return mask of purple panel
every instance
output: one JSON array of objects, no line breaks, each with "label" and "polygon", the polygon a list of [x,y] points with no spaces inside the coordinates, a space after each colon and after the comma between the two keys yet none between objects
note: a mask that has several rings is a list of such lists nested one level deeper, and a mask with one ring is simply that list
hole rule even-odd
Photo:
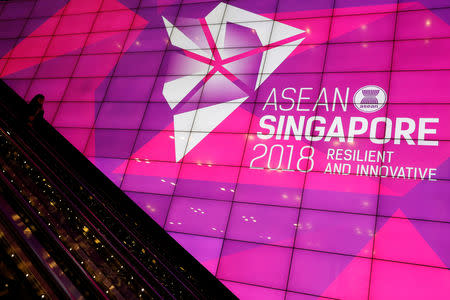
[{"label": "purple panel", "polygon": [[195,234],[218,237],[223,237],[225,231],[231,204],[229,202],[179,197],[174,197],[171,205],[165,226],[165,230]]},{"label": "purple panel", "polygon": [[335,12],[334,10],[335,15],[363,14],[377,13],[386,12],[392,12],[396,10],[397,6],[397,1],[393,0],[367,0],[363,1],[353,0],[336,0],[335,5]]},{"label": "purple panel", "polygon": [[[442,192],[450,187],[450,182],[445,180],[433,181],[423,180],[403,180],[388,178],[382,178],[381,181],[382,186],[380,198],[379,211],[381,215],[389,216],[393,214],[400,208],[408,217],[413,218],[429,220],[436,220],[450,222],[450,217],[448,213],[450,206],[447,194]],[[402,185],[403,189],[396,193],[388,191],[397,186],[399,181]]]},{"label": "purple panel", "polygon": [[72,15],[67,15],[62,17],[58,25],[56,32],[57,35],[65,34],[84,33],[89,32],[95,19],[96,15],[97,14],[89,13],[88,14]]},{"label": "purple panel", "polygon": [[36,45],[31,49],[26,49],[22,47],[16,47],[12,52],[10,56],[11,58],[24,57],[39,57],[43,56],[45,52],[51,37],[47,36],[48,37],[27,37],[28,41],[34,45]]},{"label": "purple panel", "polygon": [[277,12],[277,19],[285,19],[304,18],[308,17],[329,16],[332,14],[333,2],[332,0],[321,0],[310,2],[305,1],[287,0],[281,0],[278,5]]},{"label": "purple panel", "polygon": [[138,129],[142,118],[145,107],[145,103],[111,103],[105,102],[102,106],[97,119],[96,126],[98,128],[110,128],[133,129]]},{"label": "purple panel", "polygon": [[[450,234],[450,223],[427,222],[396,218],[379,218],[377,225],[377,232],[375,240],[375,246],[374,257],[380,259],[391,261],[405,262],[447,268],[450,258],[448,251],[450,244],[448,237]],[[403,217],[405,216],[397,212],[394,216]]]},{"label": "purple panel", "polygon": [[69,49],[75,49],[71,51],[70,50],[70,54],[79,54],[87,38],[87,34],[78,34],[74,35],[68,35],[54,36],[49,45],[46,55],[51,56],[58,56],[68,54]]},{"label": "purple panel", "polygon": [[450,49],[450,39],[433,39],[429,40],[405,41],[397,42],[394,49],[393,70],[422,70],[445,69],[450,68],[450,59],[448,53]]},{"label": "purple panel", "polygon": [[235,201],[247,202],[274,205],[297,207],[300,205],[301,197],[301,192],[303,185],[304,177],[304,173],[298,172],[281,172],[270,170],[261,170],[257,169],[241,168],[238,184],[236,188],[236,192]]},{"label": "purple panel", "polygon": [[[129,9],[137,8],[139,5],[140,0],[120,0],[116,2],[114,1],[103,1],[101,6],[100,11],[117,10],[118,8],[120,9],[131,8]],[[122,7],[122,5],[118,5],[117,2],[118,2],[124,5],[126,7]]]},{"label": "purple panel", "polygon": [[61,101],[62,96],[66,88],[69,79],[34,79],[27,95],[27,99],[31,99],[34,95],[39,94],[44,94],[46,101]]},{"label": "purple panel", "polygon": [[125,192],[129,197],[155,221],[162,227],[166,218],[171,200],[170,196],[151,194],[139,193],[129,192]]},{"label": "purple panel", "polygon": [[[141,0],[140,3],[140,7],[154,7],[158,6],[159,8],[164,9],[164,6],[175,5],[179,4],[183,1],[181,0]],[[184,0],[183,3],[189,3],[189,1]]]},{"label": "purple panel", "polygon": [[78,0],[76,1],[69,1],[64,11],[64,14],[79,14],[92,12],[96,12],[98,11],[103,0]]},{"label": "purple panel", "polygon": [[111,67],[115,65],[119,57],[119,54],[101,54],[97,55],[85,55],[81,56],[76,68],[74,75],[75,76],[87,77],[94,76],[107,76],[111,70]]},{"label": "purple panel", "polygon": [[[164,58],[161,63],[161,67],[160,74],[169,76],[174,75],[176,76],[185,75],[205,76],[211,68],[211,66],[205,63],[200,62],[189,57],[183,54],[178,50],[170,50],[165,53]],[[210,59],[211,57],[207,55],[206,59]],[[152,53],[159,53],[157,52],[149,52]]]},{"label": "purple panel", "polygon": [[[137,38],[135,38],[136,34],[134,34],[134,31],[131,31],[128,38],[126,42],[126,46],[129,52],[157,51],[161,51],[165,50],[168,44],[167,33],[166,28],[154,28],[152,29],[145,29],[139,34]],[[161,37],[156,39],[155,36]]]},{"label": "purple panel", "polygon": [[[146,150],[146,144],[153,138],[158,134],[161,132],[157,131],[146,131],[140,130],[137,137],[135,145],[133,151],[134,154],[133,157],[141,159],[158,160],[165,161],[163,160],[168,160],[167,157],[167,151],[164,152],[166,153],[161,153],[158,151],[154,151],[157,150],[153,148],[149,151],[142,151],[141,148],[145,150]],[[172,135],[174,133],[169,133],[171,137]],[[154,155],[157,154],[159,153],[162,155]]]},{"label": "purple panel", "polygon": [[0,75],[7,62],[7,59],[0,59]]},{"label": "purple panel", "polygon": [[302,37],[306,38],[301,42],[301,45],[320,44],[324,43],[328,38],[330,27],[331,17],[325,17],[323,18],[303,18],[297,19],[283,20],[282,23],[275,23],[273,26],[273,30],[271,38],[272,42],[278,39],[279,41],[279,35],[284,33],[280,29],[281,24],[286,24],[290,26],[298,28],[304,31]]},{"label": "purple panel", "polygon": [[314,296],[303,294],[291,292],[287,292],[285,300],[316,300],[317,298],[317,296]]},{"label": "purple panel", "polygon": [[38,71],[36,75],[37,78],[49,78],[68,77],[72,74],[76,63],[79,57],[75,56],[59,56],[46,61],[41,64]]},{"label": "purple panel", "polygon": [[30,35],[35,36],[45,36],[52,35],[54,32],[58,23],[59,19],[59,17],[53,17],[49,18],[45,17],[44,18],[30,19],[28,19],[26,24],[22,31],[21,36],[26,37]]},{"label": "purple panel", "polygon": [[450,26],[436,14],[442,14],[446,15],[450,14],[450,8],[445,9],[435,10],[426,10],[406,12],[402,12],[398,14],[397,29],[397,39],[410,39],[427,38],[450,37]]},{"label": "purple panel", "polygon": [[[150,95],[150,92],[153,86],[155,78],[153,77],[114,77],[111,81],[108,91],[105,98],[106,101],[113,101],[124,102],[129,101],[133,102],[138,101],[147,101]],[[134,87],[131,90],[130,87]]]},{"label": "purple panel", "polygon": [[131,150],[138,131],[120,130],[107,130],[97,129],[94,134],[92,134],[90,138],[84,154],[87,156],[112,157],[117,157],[126,158],[130,156]]},{"label": "purple panel", "polygon": [[391,56],[392,52],[392,42],[372,42],[368,43],[333,44],[328,46],[327,58],[326,62],[325,71],[330,72],[341,72],[354,71],[358,72],[365,71],[385,71],[390,69]]},{"label": "purple panel", "polygon": [[[367,298],[371,260],[362,258],[301,250],[295,250],[291,268],[288,289],[294,291],[335,298],[354,299],[363,299]],[[353,288],[348,289],[349,285]]]},{"label": "purple panel", "polygon": [[[172,131],[172,127],[168,127],[173,121],[173,113],[169,105],[165,102],[150,102],[147,107],[147,109],[143,120],[142,129],[155,130],[168,130]],[[194,109],[198,106],[196,104],[189,105]]]},{"label": "purple panel", "polygon": [[[0,21],[0,38],[4,39],[11,38],[18,38],[26,21],[27,20],[21,19],[17,20]],[[2,41],[3,45],[4,41]]]},{"label": "purple panel", "polygon": [[11,87],[12,87],[17,94],[24,98],[31,83],[31,80],[13,79],[11,80],[5,80],[6,83]]},{"label": "purple panel", "polygon": [[[251,20],[247,20],[250,22],[231,23],[227,23],[225,30],[224,37],[224,47],[229,49],[227,50],[223,50],[224,53],[233,53],[231,52],[240,53],[239,49],[231,49],[236,48],[249,47],[249,49],[242,49],[242,52],[251,50],[255,47],[260,47],[260,46],[268,44],[270,40],[270,36],[268,34],[262,41],[254,29],[253,30],[250,28],[255,26],[255,22]],[[258,21],[257,25],[267,29],[269,31],[273,28],[273,21]],[[195,35],[195,39],[202,38],[200,39],[207,40],[204,38],[205,34],[201,30],[201,26],[196,26],[198,27],[194,27],[198,33],[199,38]],[[222,38],[222,34],[219,34],[219,38]],[[207,50],[209,47],[205,45]],[[227,16],[231,13],[226,13]]]},{"label": "purple panel", "polygon": [[6,78],[16,78],[21,79],[21,78],[25,79],[32,78],[36,71],[41,60],[40,58],[17,58],[13,59],[9,59],[3,70],[3,74],[7,74]]},{"label": "purple panel", "polygon": [[450,296],[449,281],[449,273],[448,269],[433,268],[407,264],[382,261],[375,260],[373,266],[371,280],[370,295],[370,299],[378,300],[391,299],[445,299]]},{"label": "purple panel", "polygon": [[12,2],[6,3],[1,12],[0,16],[0,20],[3,19],[15,19],[26,18],[29,16],[35,2],[31,1],[20,1],[18,2]]},{"label": "purple panel", "polygon": [[136,160],[130,160],[126,170],[127,174],[125,176],[123,184],[121,187],[123,190],[170,195],[172,194],[176,183],[176,177],[179,171],[179,164],[163,162]]},{"label": "purple panel", "polygon": [[433,8],[448,7],[448,2],[445,0],[429,0],[417,2],[412,2],[409,0],[399,0],[399,10],[411,10],[418,9],[420,10],[426,8],[432,9]]},{"label": "purple panel", "polygon": [[288,272],[292,249],[288,248],[250,243],[225,240],[217,274],[217,277],[221,279],[259,285],[281,289],[284,289],[286,285]]},{"label": "purple panel", "polygon": [[272,206],[243,204],[238,203],[233,205],[226,237],[232,239],[284,246],[292,246],[294,238],[296,225],[299,209]]},{"label": "purple panel", "polygon": [[317,250],[329,252],[371,257],[372,253],[372,240],[374,228],[375,217],[363,215],[346,214],[306,210],[302,210],[298,227],[296,242],[296,247],[306,249]]},{"label": "purple panel", "polygon": [[[262,1],[255,7],[254,3],[244,0],[229,0],[227,4],[232,5],[247,11],[250,11],[256,14],[263,15],[268,18],[273,19],[275,15],[275,13],[277,9],[277,5],[279,1],[275,0],[270,0]],[[225,14],[225,18],[232,17],[236,17],[232,15],[230,10],[227,10]],[[183,4],[185,3],[184,1]]]},{"label": "purple panel", "polygon": [[69,128],[57,128],[58,131],[73,145],[82,153],[84,149],[88,139],[91,129]]},{"label": "purple panel", "polygon": [[[305,189],[303,195],[303,202],[302,207],[317,209],[333,210],[360,213],[375,214],[376,209],[378,188],[379,182],[378,178],[372,178],[364,176],[342,175],[334,175],[318,173],[309,173],[306,178]],[[332,186],[322,184],[325,182],[332,183]]]},{"label": "purple panel", "polygon": [[88,159],[90,159],[92,163],[104,173],[115,185],[120,186],[121,183],[123,178],[123,173],[124,169],[121,166],[127,161],[122,159],[102,158],[92,157]]},{"label": "purple panel", "polygon": [[412,72],[392,72],[390,99],[392,101],[403,103],[421,103],[426,99],[426,103],[448,103],[448,98],[447,96],[450,92],[450,85],[446,84],[450,81],[450,71],[416,71]]},{"label": "purple panel", "polygon": [[90,101],[101,100],[104,94],[104,90],[99,87],[100,83],[104,80],[102,77],[95,78],[71,78],[66,91],[64,95],[64,101]]},{"label": "purple panel", "polygon": [[53,123],[54,127],[80,127],[89,128],[93,126],[94,120],[94,103],[66,102],[60,105],[58,112]]},{"label": "purple panel", "polygon": [[93,33],[90,34],[83,52],[85,54],[108,53],[118,53],[123,51],[123,45],[126,37],[128,33],[127,31],[119,31],[114,33],[109,32]]},{"label": "purple panel", "polygon": [[44,118],[50,123],[53,121],[55,114],[59,107],[60,103],[61,102],[46,102],[44,105]]},{"label": "purple panel", "polygon": [[391,13],[386,14],[378,14],[364,15],[348,16],[334,17],[333,22],[330,39],[333,43],[348,42],[378,41],[391,40],[393,39],[394,29],[395,14]]},{"label": "purple panel", "polygon": [[[290,60],[285,60],[274,72],[275,74],[280,73],[294,73],[317,72],[321,72],[323,68],[323,63],[326,49],[326,45],[304,45],[300,44],[298,47],[290,46],[279,46],[282,47],[287,47],[291,49],[291,51],[294,50],[292,55],[296,55],[294,59],[302,63],[289,64],[288,61]],[[278,55],[276,54],[272,54],[269,52],[266,59],[266,65],[270,65],[272,60],[276,60]]]},{"label": "purple panel", "polygon": [[121,10],[117,11],[110,11],[102,12],[98,14],[94,25],[92,30],[95,32],[108,31],[128,30],[132,24],[134,14],[127,10]]},{"label": "purple panel", "polygon": [[1,41],[0,46],[0,54],[5,56],[3,56],[4,59],[9,57],[10,54],[12,49],[13,49],[18,41],[17,39],[5,39]]},{"label": "purple panel", "polygon": [[31,16],[34,17],[52,16],[59,9],[64,7],[64,5],[69,1],[65,0],[36,0],[35,3],[36,3],[32,12]]},{"label": "purple panel", "polygon": [[144,53],[124,53],[117,65],[115,73],[116,76],[147,76],[156,75],[162,58],[164,54],[163,52],[148,52]]},{"label": "purple panel", "polygon": [[[202,3],[186,4],[181,6],[175,24],[177,26],[184,26],[199,25],[199,18],[204,18],[209,13],[217,6],[217,2],[205,2],[207,3]],[[224,15],[224,10],[217,12],[217,19],[221,21]]]},{"label": "purple panel", "polygon": [[285,292],[283,291],[256,286],[243,284],[222,280],[222,283],[240,299],[243,300],[259,299],[260,300],[283,300]]},{"label": "purple panel", "polygon": [[220,239],[193,235],[177,233],[170,233],[170,235],[192,255],[206,268],[213,274],[215,274],[217,267],[222,246],[223,241]]},{"label": "purple panel", "polygon": [[163,20],[160,15],[162,15],[174,25],[179,8],[178,4],[173,6],[153,7],[139,8],[136,13],[143,18],[148,21],[148,24],[142,26],[142,22],[138,22],[138,18],[136,18],[131,28],[137,28],[141,29],[146,28],[164,28],[164,24]]},{"label": "purple panel", "polygon": [[[239,169],[234,167],[230,167],[199,164],[183,164],[179,176],[176,189],[174,194],[184,196],[197,197],[224,200],[232,200],[235,192],[235,184],[238,175]],[[208,181],[201,180],[201,178],[208,178]]]}]

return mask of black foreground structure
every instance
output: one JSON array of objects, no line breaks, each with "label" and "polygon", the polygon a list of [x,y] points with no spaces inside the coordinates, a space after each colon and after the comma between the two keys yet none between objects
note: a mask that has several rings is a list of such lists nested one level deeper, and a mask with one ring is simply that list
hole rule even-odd
[{"label": "black foreground structure", "polygon": [[234,295],[174,240],[46,121],[38,122],[32,129],[24,124],[22,114],[27,103],[0,79],[0,296],[12,296],[16,299],[140,299],[234,299]]}]

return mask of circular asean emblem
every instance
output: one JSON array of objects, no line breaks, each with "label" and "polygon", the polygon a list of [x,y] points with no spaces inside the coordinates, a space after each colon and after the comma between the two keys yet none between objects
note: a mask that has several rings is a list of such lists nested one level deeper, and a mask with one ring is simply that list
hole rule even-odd
[{"label": "circular asean emblem", "polygon": [[385,105],[387,98],[386,92],[380,87],[373,85],[369,85],[361,88],[354,94],[353,101],[355,106],[358,110],[366,113],[370,113],[375,112],[381,109]]}]

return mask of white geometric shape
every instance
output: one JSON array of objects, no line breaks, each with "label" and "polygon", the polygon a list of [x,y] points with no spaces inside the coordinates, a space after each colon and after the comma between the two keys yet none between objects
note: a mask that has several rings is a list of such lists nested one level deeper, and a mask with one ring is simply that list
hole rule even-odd
[{"label": "white geometric shape", "polygon": [[[237,24],[251,29],[255,31],[263,47],[264,46],[281,41],[285,39],[290,38],[305,32],[305,31],[259,15],[230,5],[221,3],[219,10],[214,9],[211,13],[211,17],[207,16],[205,20],[211,20],[211,25],[219,21],[224,24],[221,28],[217,38],[213,35],[219,52],[223,60],[231,56],[229,54],[225,53],[221,50],[225,47],[225,43],[226,23],[232,23]],[[275,47],[264,52],[259,69],[258,78],[255,87],[255,91],[271,74],[290,54],[293,50],[289,52],[284,50],[273,51],[273,50],[281,47]],[[264,75],[263,72],[263,65],[265,61],[265,57],[270,50],[273,53],[282,55],[281,57],[273,61],[269,67],[264,67]],[[223,6],[226,6],[226,12],[223,20],[218,20],[218,11],[224,10]],[[298,46],[304,39],[295,40],[282,46],[292,45]],[[273,36],[269,36],[271,32]]]},{"label": "white geometric shape", "polygon": [[224,98],[224,91],[226,91],[226,99],[237,99],[248,95],[240,88],[234,84],[230,83],[228,78],[222,74],[218,72],[213,75],[203,87],[201,91],[201,102],[218,103],[222,103]]},{"label": "white geometric shape", "polygon": [[185,154],[185,151],[189,138],[190,129],[192,125],[195,116],[196,110],[192,110],[194,111],[190,111],[180,114],[174,115],[174,130],[175,148],[176,160],[177,162],[183,158]]},{"label": "white geometric shape", "polygon": [[270,49],[265,52],[266,56],[263,72],[260,70],[255,88],[255,90],[279,67],[285,60],[297,47],[304,39],[303,38],[290,43],[285,46],[275,47]]},{"label": "white geometric shape", "polygon": [[211,55],[204,51],[176,27],[172,24],[164,17],[162,17],[171,42],[174,46],[184,49],[202,56],[206,58],[210,59]]},{"label": "white geometric shape", "polygon": [[208,133],[212,131],[224,120],[243,102],[249,97],[247,96],[241,98],[202,108],[197,110],[197,115],[196,115],[193,127],[193,131],[200,131]]},{"label": "white geometric shape", "polygon": [[[176,159],[177,162],[183,158],[187,154],[232,113],[249,97],[245,97],[214,105],[180,114],[174,116]],[[201,132],[196,132],[196,134],[191,134],[187,142],[185,133],[190,129],[190,123],[191,125],[195,116],[195,122],[193,127],[193,131],[204,130]],[[177,136],[177,130],[179,133]]]},{"label": "white geometric shape", "polygon": [[300,34],[305,32],[305,31],[295,27],[290,26],[280,22],[275,21],[274,23],[270,44],[275,43],[280,41]]},{"label": "white geometric shape", "polygon": [[196,74],[192,75],[189,75],[164,83],[163,89],[162,93],[170,107],[172,109],[180,102],[184,99],[189,92],[205,77],[205,75]]},{"label": "white geometric shape", "polygon": [[[254,30],[258,36],[263,47],[298,35],[305,31],[224,3],[220,3],[204,18],[219,51],[223,50],[225,41],[226,26],[220,26],[220,24],[234,23]],[[175,115],[174,120],[176,159],[177,163],[222,122],[244,101],[249,96]],[[263,52],[262,58],[259,68],[259,72],[255,87],[255,91],[296,48],[305,38],[286,43],[282,46],[278,45]],[[193,74],[165,83],[163,90],[163,94],[172,110],[204,77]],[[207,58],[207,54],[177,28],[163,17],[164,23],[172,44],[182,49],[187,50]],[[189,135],[191,125],[194,131],[200,129],[205,131]],[[196,122],[192,125],[194,118]],[[221,54],[222,59],[226,58]],[[270,31],[272,36],[270,41]]]},{"label": "white geometric shape", "polygon": [[205,18],[206,23],[209,24],[218,24],[222,23],[223,15],[224,17],[225,10],[227,7],[227,5],[223,3],[219,3]]},{"label": "white geometric shape", "polygon": [[226,5],[226,13],[222,23],[230,22],[231,23],[252,22],[274,21],[272,19],[250,12],[234,6],[230,5]]}]

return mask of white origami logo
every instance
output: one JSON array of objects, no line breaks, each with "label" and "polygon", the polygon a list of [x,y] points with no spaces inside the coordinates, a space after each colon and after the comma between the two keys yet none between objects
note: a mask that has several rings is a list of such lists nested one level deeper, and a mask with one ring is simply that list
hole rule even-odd
[{"label": "white origami logo", "polygon": [[[234,83],[238,81],[237,77],[227,69],[227,65],[256,54],[262,53],[262,57],[255,86],[251,88],[256,90],[289,56],[304,39],[302,38],[304,31],[273,20],[221,2],[205,18],[200,20],[201,26],[209,46],[208,50],[202,49],[180,30],[163,17],[164,23],[169,36],[171,44],[182,49],[184,54],[196,62],[208,66],[208,72],[201,72],[181,77],[165,83],[163,89],[163,95],[172,110],[181,102],[190,96],[197,86],[204,84],[214,77],[219,76],[224,77]],[[232,99],[225,99],[220,103],[174,115],[174,130],[176,161],[178,162],[234,111],[249,97],[248,96]],[[224,47],[226,28],[230,22],[251,29],[257,36],[262,46],[257,48],[234,55]],[[194,135],[190,135],[190,131],[199,131]]]}]

